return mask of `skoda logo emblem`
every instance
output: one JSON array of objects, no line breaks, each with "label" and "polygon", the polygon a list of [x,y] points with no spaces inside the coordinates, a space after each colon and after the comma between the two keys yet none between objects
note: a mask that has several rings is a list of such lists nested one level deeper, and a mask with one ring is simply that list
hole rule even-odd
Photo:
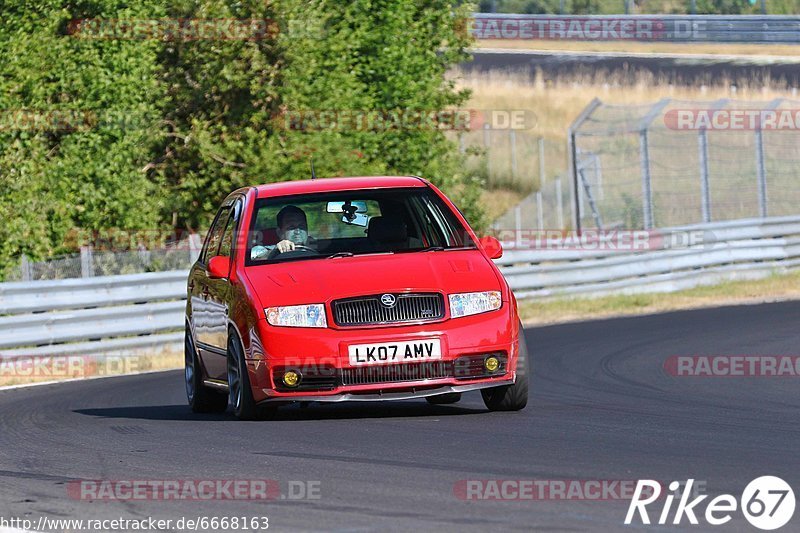
[{"label": "skoda logo emblem", "polygon": [[385,306],[390,308],[395,306],[396,302],[396,297],[392,294],[383,294],[380,298],[381,303]]}]

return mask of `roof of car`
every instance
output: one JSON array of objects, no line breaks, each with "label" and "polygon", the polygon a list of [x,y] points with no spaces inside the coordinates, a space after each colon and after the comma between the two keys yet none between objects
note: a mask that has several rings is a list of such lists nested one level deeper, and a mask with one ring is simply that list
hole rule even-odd
[{"label": "roof of car", "polygon": [[361,176],[355,177],[320,178],[312,180],[287,181],[256,186],[258,198],[267,197],[322,192],[362,189],[405,187],[423,187],[427,186],[426,182],[420,178],[411,176]]}]

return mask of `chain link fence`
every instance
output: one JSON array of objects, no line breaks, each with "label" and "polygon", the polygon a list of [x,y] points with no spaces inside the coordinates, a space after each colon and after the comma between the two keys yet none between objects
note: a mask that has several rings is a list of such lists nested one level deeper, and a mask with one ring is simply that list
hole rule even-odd
[{"label": "chain link fence", "polygon": [[782,99],[764,102],[750,102],[723,100],[704,102],[664,99],[654,104],[629,106],[607,105],[595,99],[570,128],[572,191],[578,198],[571,207],[573,222],[580,227],[645,229],[756,217],[792,215],[800,211],[800,102]]},{"label": "chain link fence", "polygon": [[122,251],[96,250],[89,246],[81,247],[81,252],[45,261],[32,261],[23,255],[17,268],[12,268],[4,281],[30,281],[78,278],[179,270],[188,270],[198,257],[202,244],[201,236],[194,234],[189,238],[166,246],[162,248],[149,250],[144,248]]}]

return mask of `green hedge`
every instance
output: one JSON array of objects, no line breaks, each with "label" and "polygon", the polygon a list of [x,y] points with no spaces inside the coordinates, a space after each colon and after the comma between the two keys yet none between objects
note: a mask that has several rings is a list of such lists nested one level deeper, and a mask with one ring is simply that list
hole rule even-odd
[{"label": "green hedge", "polygon": [[[318,175],[420,174],[431,179],[455,197],[473,225],[485,225],[478,201],[479,181],[464,174],[461,156],[442,131],[433,129],[372,131],[299,131],[285,128],[285,113],[301,110],[435,110],[462,105],[468,96],[444,78],[448,68],[466,58],[464,48],[469,45],[465,21],[473,7],[443,0],[283,0],[279,2],[250,1],[86,0],[65,5],[54,0],[25,0],[0,8],[0,168],[0,269],[15,265],[21,253],[38,260],[69,251],[69,230],[205,228],[222,197],[241,185],[308,178],[311,155]],[[73,19],[161,19],[166,18],[269,19],[278,32],[260,40],[220,40],[92,39],[70,34]],[[51,121],[64,116],[56,126],[31,125],[31,115]]]}]

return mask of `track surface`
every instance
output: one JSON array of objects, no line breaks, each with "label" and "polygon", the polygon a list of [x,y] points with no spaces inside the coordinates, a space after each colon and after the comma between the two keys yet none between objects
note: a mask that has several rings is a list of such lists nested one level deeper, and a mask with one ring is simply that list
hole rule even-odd
[{"label": "track surface", "polygon": [[728,79],[734,81],[744,79],[753,84],[767,83],[796,87],[800,81],[800,71],[795,57],[790,61],[784,58],[766,58],[757,56],[691,55],[692,49],[688,44],[687,54],[633,54],[602,52],[580,52],[482,49],[472,50],[473,60],[460,66],[466,72],[508,71],[526,73],[533,79],[539,71],[546,76],[566,76],[580,74],[593,74],[604,71],[630,77],[636,72],[645,72],[674,84],[692,86],[717,83],[721,80]]},{"label": "track surface", "polygon": [[[434,407],[423,401],[329,405],[282,409],[276,421],[238,422],[231,416],[193,416],[185,404],[181,371],[0,392],[0,517],[68,517],[79,518],[268,515],[273,529],[350,531],[386,530],[498,530],[601,531],[621,529],[627,506],[625,501],[461,501],[453,493],[454,482],[465,479],[684,480],[689,477],[706,481],[708,493],[732,493],[738,497],[749,480],[767,474],[782,476],[798,492],[800,477],[797,378],[672,378],[661,369],[666,356],[688,354],[798,354],[800,302],[712,309],[545,327],[526,331],[535,366],[531,404],[521,413],[487,413],[477,393],[467,394],[458,405]],[[65,482],[74,479],[220,479],[320,480],[321,499],[313,501],[233,502],[180,502],[170,501],[86,502],[67,498]],[[751,530],[741,513],[719,531]],[[800,510],[785,530],[798,530]],[[660,526],[659,531],[676,530],[674,526]]]}]

